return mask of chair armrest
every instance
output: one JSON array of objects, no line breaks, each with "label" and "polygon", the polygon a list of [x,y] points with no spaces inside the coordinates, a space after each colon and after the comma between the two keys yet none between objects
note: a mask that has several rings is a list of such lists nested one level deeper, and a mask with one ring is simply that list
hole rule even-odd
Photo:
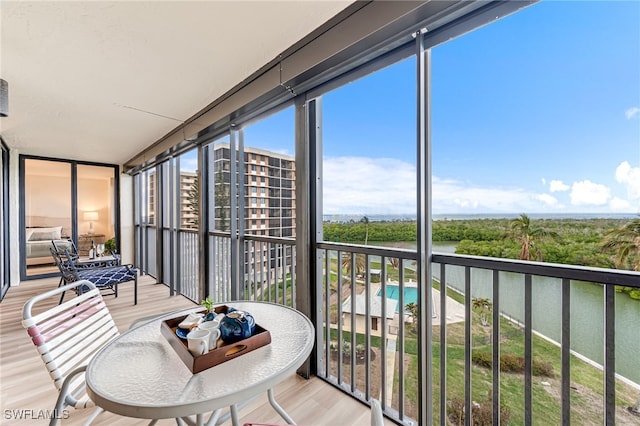
[{"label": "chair armrest", "polygon": [[88,366],[84,365],[77,368],[67,375],[64,381],[60,390],[60,395],[64,397],[64,401],[67,405],[74,406],[74,408],[77,403],[77,398],[69,392],[69,387],[74,378],[79,374],[84,373],[87,367]]}]

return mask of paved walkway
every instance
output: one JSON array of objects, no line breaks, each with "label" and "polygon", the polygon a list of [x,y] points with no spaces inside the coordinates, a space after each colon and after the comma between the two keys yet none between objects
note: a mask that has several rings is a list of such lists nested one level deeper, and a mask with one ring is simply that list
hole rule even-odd
[{"label": "paved walkway", "polygon": [[[447,324],[465,321],[465,312],[464,305],[456,301],[450,297],[446,297],[446,320]],[[436,326],[441,324],[442,318],[440,311],[440,290],[432,289],[432,297],[434,311],[432,317],[432,325]]]},{"label": "paved walkway", "polygon": [[[386,406],[391,406],[393,398],[393,389],[394,381],[397,344],[397,335],[388,334],[386,352],[387,350],[386,367]],[[464,305],[447,296],[446,303],[446,322],[449,324],[464,321],[465,317]],[[432,317],[432,326],[439,326],[442,320],[442,316],[440,312],[440,291],[432,288],[432,302],[434,307],[434,311]]]},{"label": "paved walkway", "polygon": [[[386,352],[386,376],[385,380],[386,386],[386,396],[385,400],[386,406],[391,406],[393,398],[393,390],[395,373],[397,349],[397,335],[389,333],[387,333]],[[465,312],[464,305],[447,296],[446,303],[446,310],[445,314],[447,324],[455,323],[464,321],[465,317]],[[442,321],[442,316],[440,310],[440,291],[432,288],[432,299],[434,311],[432,315],[432,326],[439,326]],[[390,322],[397,326],[401,314],[396,314],[394,319]],[[343,323],[343,330],[350,331],[350,323]],[[405,314],[405,323],[411,323],[410,315]],[[404,285],[407,287],[416,286],[415,282],[410,282]],[[373,288],[371,294],[377,294],[379,287]],[[358,326],[356,331],[363,334],[366,332]],[[380,331],[376,332],[372,331],[371,334],[380,336]],[[337,326],[335,324],[331,324],[332,328]],[[378,395],[377,398],[381,399],[382,395]],[[392,285],[397,283],[390,282]]]}]

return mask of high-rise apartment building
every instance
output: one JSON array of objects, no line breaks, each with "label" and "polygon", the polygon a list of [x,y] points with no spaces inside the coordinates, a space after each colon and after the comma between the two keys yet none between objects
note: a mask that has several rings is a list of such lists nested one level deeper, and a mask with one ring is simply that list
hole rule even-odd
[{"label": "high-rise apartment building", "polygon": [[193,201],[198,199],[197,191],[198,180],[196,172],[181,171],[179,175],[179,185],[180,207],[179,218],[180,216],[180,228],[198,228],[198,223],[197,219],[198,213],[197,201]]},{"label": "high-rise apartment building", "polygon": [[[286,155],[251,147],[245,147],[244,154],[244,172],[242,176],[242,196],[241,205],[245,212],[244,232],[248,234],[282,237],[295,237],[295,161],[293,157]],[[214,175],[215,188],[214,192],[215,230],[228,231],[231,213],[230,202],[231,190],[230,186],[231,178],[231,155],[228,144],[220,143],[214,149]]]},{"label": "high-rise apartment building", "polygon": [[[245,213],[244,232],[249,234],[282,237],[295,237],[295,161],[293,157],[260,149],[247,147],[244,153],[244,173],[242,177],[243,197],[241,201]],[[231,204],[231,164],[229,144],[217,144],[214,149],[214,166],[213,166],[215,230],[227,232],[230,228]],[[196,172],[182,170],[179,174],[179,191],[180,205],[179,214],[180,228],[193,229],[198,228],[197,213],[197,195],[198,177]],[[152,172],[149,176],[147,188],[150,201],[148,215],[150,223],[154,223],[155,202],[155,184],[156,174]]]}]

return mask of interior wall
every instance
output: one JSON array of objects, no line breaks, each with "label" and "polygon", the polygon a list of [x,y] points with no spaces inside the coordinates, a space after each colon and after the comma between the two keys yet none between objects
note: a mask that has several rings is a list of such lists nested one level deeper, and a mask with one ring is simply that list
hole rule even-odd
[{"label": "interior wall", "polygon": [[122,263],[134,264],[134,232],[133,177],[127,174],[121,174],[119,179],[120,185],[120,250],[122,258]]},{"label": "interior wall", "polygon": [[25,224],[27,228],[31,227],[62,226],[62,237],[71,237],[72,233],[71,223],[70,194],[70,177],[52,176],[30,175],[25,178],[25,188],[27,196],[25,198]]},{"label": "interior wall", "polygon": [[83,219],[83,213],[89,211],[94,211],[98,213],[99,219],[93,222],[94,234],[104,234],[106,239],[108,239],[114,236],[114,232],[111,219],[113,213],[111,185],[112,180],[100,179],[89,179],[83,176],[82,179],[78,179],[78,230],[79,234],[87,234],[90,228],[90,222]]},{"label": "interior wall", "polygon": [[20,228],[19,219],[19,152],[16,149],[10,150],[10,185],[10,197],[9,202],[10,226],[8,231],[9,235],[11,255],[10,262],[11,286],[16,286],[20,284],[20,267],[22,260],[20,257],[20,248],[19,244],[20,238],[18,232]]},{"label": "interior wall", "polygon": [[25,198],[25,202],[26,216],[70,217],[71,215],[69,200],[70,194],[69,177],[30,175],[26,180],[26,190],[29,196]]}]

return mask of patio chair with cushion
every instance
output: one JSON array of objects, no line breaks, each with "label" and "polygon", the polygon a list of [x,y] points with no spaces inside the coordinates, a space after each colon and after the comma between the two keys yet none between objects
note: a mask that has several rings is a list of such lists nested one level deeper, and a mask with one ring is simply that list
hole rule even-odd
[{"label": "patio chair with cushion", "polygon": [[69,251],[70,255],[74,256],[74,258],[78,258],[78,253],[77,248],[75,244],[72,239],[57,239],[51,240],[53,247],[56,251],[61,252],[65,249]]},{"label": "patio chair with cushion", "polygon": [[[129,264],[115,266],[93,267],[80,267],[66,249],[61,252],[56,251],[52,248],[50,251],[56,265],[60,271],[63,280],[67,284],[81,280],[88,280],[101,290],[106,290],[117,297],[118,295],[118,285],[130,281],[134,281],[134,304],[137,304],[137,290],[138,270]],[[77,287],[74,291],[81,292],[85,290],[81,287]],[[64,297],[64,292],[61,293],[60,304]]]},{"label": "patio chair with cushion", "polygon": [[116,253],[111,253],[111,255],[114,259],[113,261],[105,262],[104,260],[98,259],[94,261],[84,259],[81,263],[80,260],[80,255],[74,242],[70,239],[63,239],[59,240],[52,240],[51,242],[54,249],[60,254],[64,254],[64,250],[67,250],[69,257],[76,261],[76,267],[81,268],[86,268],[102,266],[115,266],[120,265],[120,255]]}]

